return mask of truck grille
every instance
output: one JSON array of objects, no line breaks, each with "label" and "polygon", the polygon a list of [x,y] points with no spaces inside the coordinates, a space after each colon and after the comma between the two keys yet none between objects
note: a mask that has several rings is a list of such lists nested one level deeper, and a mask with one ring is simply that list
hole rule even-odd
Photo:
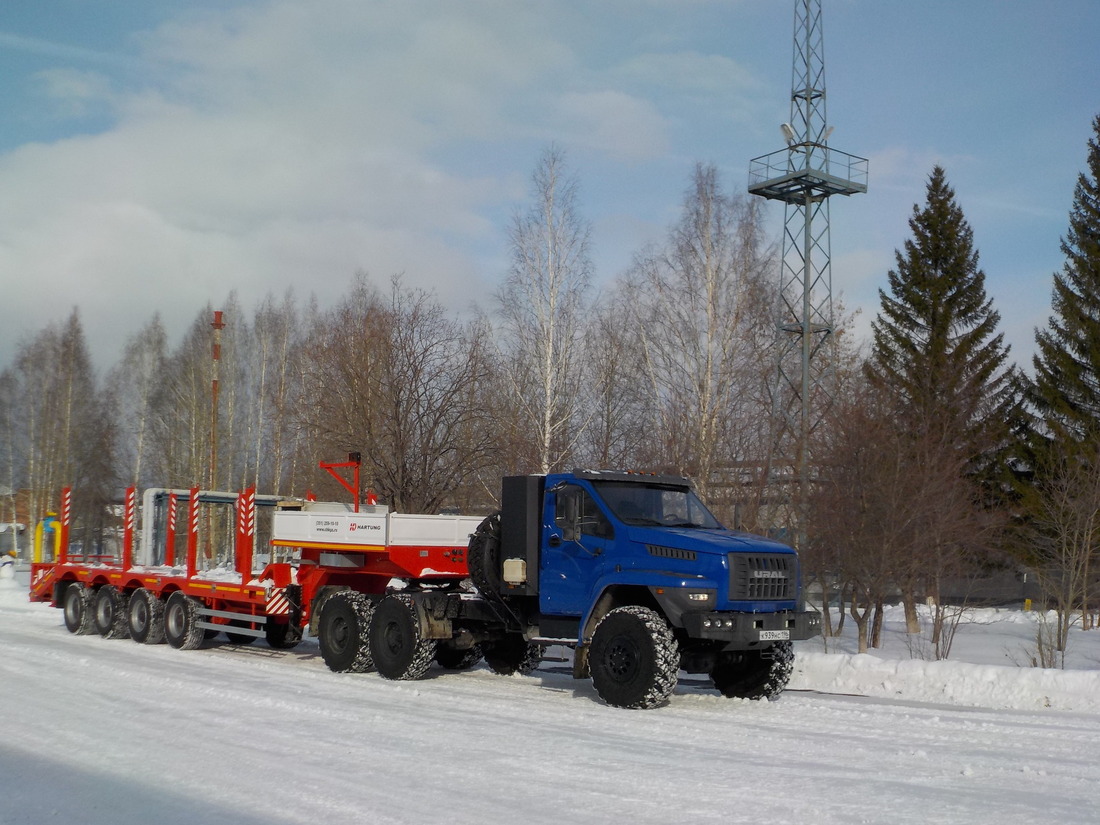
[{"label": "truck grille", "polygon": [[730,599],[735,600],[758,601],[787,600],[796,598],[798,573],[797,557],[791,554],[745,554],[733,553],[729,555],[730,579]]}]

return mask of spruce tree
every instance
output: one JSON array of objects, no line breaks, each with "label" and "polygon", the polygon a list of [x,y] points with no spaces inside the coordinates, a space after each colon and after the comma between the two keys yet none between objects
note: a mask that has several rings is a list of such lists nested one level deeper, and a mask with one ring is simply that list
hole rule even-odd
[{"label": "spruce tree", "polygon": [[866,367],[869,379],[893,396],[897,413],[906,428],[966,450],[973,461],[996,446],[998,436],[993,429],[1008,403],[1010,371],[1005,365],[1008,349],[996,329],[1000,319],[985,291],[985,276],[979,265],[972,232],[940,166],[936,166],[930,175],[925,206],[915,206],[909,224],[913,235],[896,254],[897,267],[888,274],[890,294],[880,289],[881,310],[873,324],[873,348]]},{"label": "spruce tree", "polygon": [[[988,546],[985,516],[1004,485],[1001,479],[1013,374],[1006,362],[1008,349],[997,329],[1000,315],[991,307],[970,228],[941,167],[936,166],[930,175],[925,206],[915,205],[909,223],[913,235],[896,254],[896,269],[888,273],[890,293],[880,290],[881,309],[873,324],[873,346],[865,368],[870,382],[884,394],[887,423],[901,431],[890,452],[877,458],[929,493],[919,523],[921,551],[898,547],[889,561],[904,603],[909,633],[919,632],[916,604],[919,597],[928,593],[938,597],[935,584],[945,577],[974,567],[981,547]],[[958,483],[949,483],[936,474],[946,469]],[[960,503],[972,489],[969,506]]]},{"label": "spruce tree", "polygon": [[1032,400],[1046,436],[1059,455],[1069,455],[1100,437],[1100,118],[1099,114],[1093,121],[1094,136],[1088,141],[1088,173],[1081,173],[1076,184],[1068,231],[1060,246],[1066,259],[1061,272],[1054,275],[1052,313],[1046,329],[1036,331],[1038,351],[1033,360],[1035,371]]}]

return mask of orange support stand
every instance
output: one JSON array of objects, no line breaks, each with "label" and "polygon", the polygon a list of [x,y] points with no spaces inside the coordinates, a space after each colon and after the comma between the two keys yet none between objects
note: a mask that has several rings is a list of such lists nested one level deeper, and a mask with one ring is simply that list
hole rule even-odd
[{"label": "orange support stand", "polygon": [[[347,462],[319,462],[320,468],[325,470],[339,482],[354,498],[354,512],[360,512],[360,476],[361,454],[357,452],[349,453]],[[353,482],[350,483],[334,470],[353,467]]]}]

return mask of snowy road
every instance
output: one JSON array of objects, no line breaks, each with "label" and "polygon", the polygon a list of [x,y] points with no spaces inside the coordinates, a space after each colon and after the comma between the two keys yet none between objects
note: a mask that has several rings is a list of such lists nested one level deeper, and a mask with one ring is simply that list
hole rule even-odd
[{"label": "snowy road", "polygon": [[501,678],[481,668],[459,675],[433,670],[422,683],[392,683],[375,676],[330,673],[309,641],[294,652],[220,645],[190,652],[66,633],[58,610],[23,602],[23,592],[0,590],[0,824],[13,825],[65,822],[92,825],[231,823],[610,823],[984,823],[1097,821],[1100,792],[1095,776],[1100,757],[1100,715],[1082,712],[985,710],[789,691],[776,703],[731,702],[702,687],[682,683],[669,706],[650,712],[615,710],[599,704],[588,682],[576,682],[549,662],[534,677]]}]

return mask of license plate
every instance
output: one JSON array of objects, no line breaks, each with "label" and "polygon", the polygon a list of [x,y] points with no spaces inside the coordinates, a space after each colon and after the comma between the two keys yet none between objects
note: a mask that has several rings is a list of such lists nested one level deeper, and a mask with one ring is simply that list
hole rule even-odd
[{"label": "license plate", "polygon": [[760,641],[773,641],[790,640],[790,630],[762,630],[760,633]]}]

